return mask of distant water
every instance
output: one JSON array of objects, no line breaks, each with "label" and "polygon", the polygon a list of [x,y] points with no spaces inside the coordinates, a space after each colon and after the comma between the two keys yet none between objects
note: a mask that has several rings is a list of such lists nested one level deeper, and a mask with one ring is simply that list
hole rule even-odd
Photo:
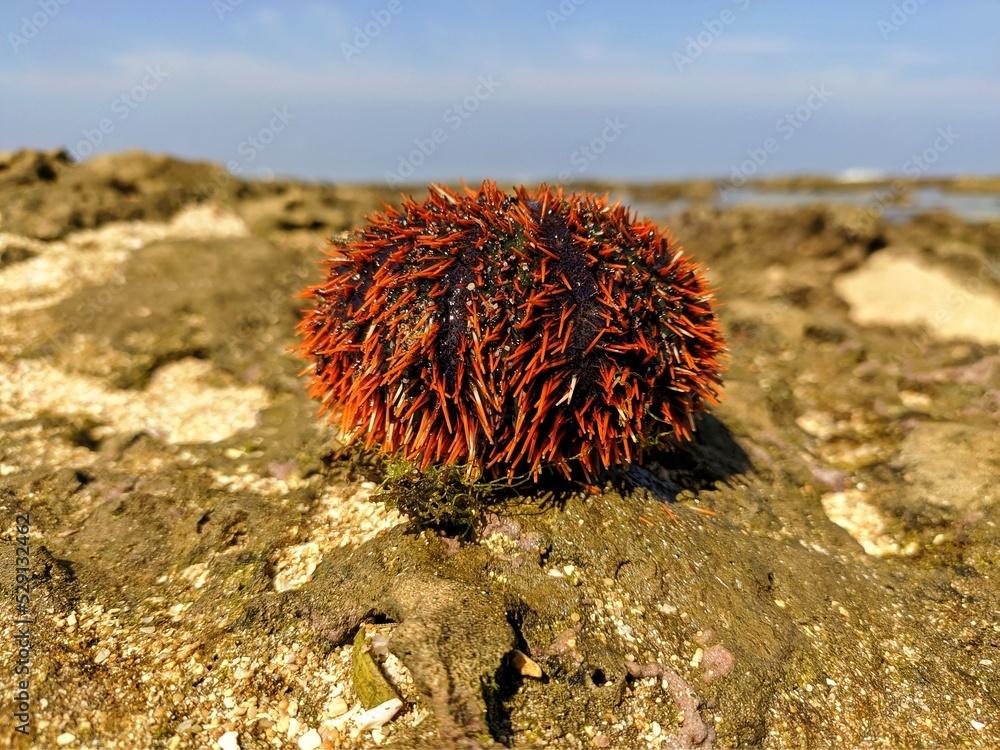
[{"label": "distant water", "polygon": [[969,221],[995,221],[1000,219],[1000,194],[990,193],[956,193],[943,191],[938,188],[923,188],[913,191],[911,203],[905,206],[889,206],[885,213],[888,218],[893,218],[892,211],[908,212],[897,218],[905,219],[916,214],[925,213],[930,210],[943,210],[948,211]]},{"label": "distant water", "polygon": [[[1000,193],[971,193],[949,192],[933,187],[921,188],[910,191],[899,204],[892,202],[890,188],[883,187],[871,189],[853,189],[812,191],[808,190],[762,190],[754,188],[732,188],[718,192],[711,203],[720,209],[741,206],[752,206],[764,208],[783,208],[828,203],[856,206],[861,208],[870,207],[881,212],[887,220],[895,222],[905,221],[915,216],[933,211],[946,211],[971,222],[1000,221]],[[679,213],[691,206],[693,202],[687,199],[677,199],[662,201],[630,201],[622,195],[613,197],[621,198],[639,214],[654,217]]]}]

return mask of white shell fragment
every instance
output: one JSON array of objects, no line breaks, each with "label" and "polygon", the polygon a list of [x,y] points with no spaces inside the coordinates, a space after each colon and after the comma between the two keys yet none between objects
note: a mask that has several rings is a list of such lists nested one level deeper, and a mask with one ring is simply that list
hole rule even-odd
[{"label": "white shell fragment", "polygon": [[396,697],[381,704],[358,715],[354,720],[357,727],[362,731],[379,728],[393,719],[401,709],[403,705],[402,701]]}]

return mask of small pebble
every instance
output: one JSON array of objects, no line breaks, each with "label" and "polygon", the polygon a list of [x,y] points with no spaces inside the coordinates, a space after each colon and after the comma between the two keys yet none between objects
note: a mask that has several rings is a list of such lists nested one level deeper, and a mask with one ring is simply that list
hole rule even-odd
[{"label": "small pebble", "polygon": [[311,729],[299,738],[298,745],[301,750],[315,750],[320,747],[322,743],[322,739],[319,733],[315,729]]},{"label": "small pebble", "polygon": [[512,664],[519,674],[523,676],[539,679],[543,677],[543,672],[540,666],[536,662],[519,650],[514,650],[512,657]]},{"label": "small pebble", "polygon": [[322,740],[329,745],[334,745],[342,739],[342,734],[337,730],[333,728],[325,726],[321,728],[320,733]]},{"label": "small pebble", "polygon": [[75,736],[71,733],[66,732],[59,735],[56,739],[57,745],[61,746],[65,746],[70,744],[76,740]]},{"label": "small pebble", "polygon": [[218,743],[222,750],[240,750],[239,739],[238,733],[235,731],[227,731],[218,739]]},{"label": "small pebble", "polygon": [[327,710],[328,715],[332,718],[338,717],[344,714],[348,711],[349,707],[345,700],[341,696],[333,699],[328,703]]}]

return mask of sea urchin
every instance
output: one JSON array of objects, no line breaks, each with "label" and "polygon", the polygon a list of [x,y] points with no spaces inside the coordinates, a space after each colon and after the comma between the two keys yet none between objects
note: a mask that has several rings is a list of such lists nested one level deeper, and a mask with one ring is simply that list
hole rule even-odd
[{"label": "sea urchin", "polygon": [[490,181],[460,194],[434,184],[423,204],[407,198],[399,209],[387,207],[346,243],[332,243],[326,254],[326,280],[302,293],[314,303],[300,321],[301,354],[309,361],[310,393],[349,437],[420,464],[461,464],[491,476],[537,475],[546,468],[592,480],[604,469],[633,462],[651,440],[690,438],[696,414],[717,396],[723,341],[701,269],[653,222],[631,218],[628,209],[591,194],[570,194],[545,186],[505,193]]}]

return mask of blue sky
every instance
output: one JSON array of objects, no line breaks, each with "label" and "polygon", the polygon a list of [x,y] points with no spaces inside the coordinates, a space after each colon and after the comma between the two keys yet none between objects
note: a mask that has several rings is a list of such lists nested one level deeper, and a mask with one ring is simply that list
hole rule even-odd
[{"label": "blue sky", "polygon": [[1000,4],[994,1],[880,0],[810,3],[776,0],[653,2],[585,0],[264,2],[256,0],[180,0],[141,3],[104,0],[5,0],[0,15],[0,149],[64,145],[80,156],[132,147],[220,161],[243,175],[277,174],[336,180],[610,178],[640,179],[829,172],[858,168],[896,173],[1000,173]]}]

